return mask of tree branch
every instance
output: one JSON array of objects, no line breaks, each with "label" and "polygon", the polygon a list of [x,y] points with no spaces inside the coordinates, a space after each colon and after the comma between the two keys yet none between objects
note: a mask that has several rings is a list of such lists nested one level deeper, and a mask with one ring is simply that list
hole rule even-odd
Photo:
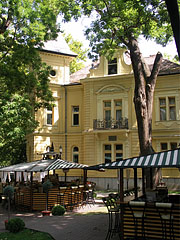
[{"label": "tree branch", "polygon": [[156,54],[156,57],[153,65],[153,69],[152,69],[150,77],[149,76],[148,81],[147,83],[151,85],[151,86],[156,84],[155,83],[155,82],[158,74],[160,70],[160,68],[163,58],[162,54],[159,52]]}]

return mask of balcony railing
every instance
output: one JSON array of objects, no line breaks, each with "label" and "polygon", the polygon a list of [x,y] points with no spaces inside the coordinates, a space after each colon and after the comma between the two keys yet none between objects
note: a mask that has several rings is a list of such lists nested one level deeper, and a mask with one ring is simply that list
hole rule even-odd
[{"label": "balcony railing", "polygon": [[113,129],[128,129],[128,120],[127,118],[123,118],[119,120],[110,119],[112,120],[108,120],[102,119],[104,120],[95,119],[93,123],[93,128],[96,129],[100,130]]}]

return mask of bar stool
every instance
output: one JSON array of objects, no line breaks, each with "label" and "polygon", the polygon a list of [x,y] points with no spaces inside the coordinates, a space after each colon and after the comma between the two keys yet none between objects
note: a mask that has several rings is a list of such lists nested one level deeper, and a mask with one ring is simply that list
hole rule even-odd
[{"label": "bar stool", "polygon": [[107,208],[108,212],[109,223],[108,226],[108,231],[105,240],[109,240],[113,235],[118,234],[119,238],[120,239],[121,239],[120,228],[120,207],[117,205],[115,200],[110,197],[104,197],[106,198],[102,198],[103,202]]},{"label": "bar stool", "polygon": [[79,185],[78,190],[76,193],[77,195],[77,200],[78,206],[82,206],[83,204],[83,193],[84,185]]},{"label": "bar stool", "polygon": [[173,217],[172,213],[173,205],[172,203],[162,203],[158,202],[156,203],[155,204],[156,208],[159,214],[160,220],[161,218],[162,230],[162,239],[174,239],[173,222]]},{"label": "bar stool", "polygon": [[70,190],[71,190],[68,194],[68,208],[69,206],[70,210],[74,210],[73,209],[75,205],[75,193],[74,189],[78,188],[76,187],[78,186],[71,186]]},{"label": "bar stool", "polygon": [[[145,214],[145,208],[146,204],[145,202],[131,201],[130,200],[129,205],[130,209],[133,216],[133,218],[135,229],[135,239],[140,239],[138,235],[138,229],[141,230],[139,232],[141,231],[142,238],[141,239],[145,240],[145,230],[144,226]],[[141,228],[139,227],[139,229],[138,226],[142,226],[141,227]]]},{"label": "bar stool", "polygon": [[65,207],[66,206],[65,201],[65,193],[67,189],[67,187],[59,187],[60,192],[57,194],[57,204],[61,205]]}]

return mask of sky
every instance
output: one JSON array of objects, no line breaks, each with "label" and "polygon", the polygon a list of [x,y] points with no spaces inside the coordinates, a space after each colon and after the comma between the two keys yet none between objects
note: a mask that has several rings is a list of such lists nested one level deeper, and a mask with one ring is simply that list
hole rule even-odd
[{"label": "sky", "polygon": [[[89,48],[89,43],[86,39],[83,32],[87,27],[90,23],[90,19],[86,17],[82,17],[82,18],[76,22],[73,20],[70,22],[61,24],[62,29],[65,30],[65,33],[71,34],[74,39],[83,42],[84,48]],[[156,54],[159,50],[163,55],[165,53],[173,57],[176,55],[177,55],[177,51],[176,46],[174,41],[170,43],[165,47],[160,46],[162,45],[157,45],[156,43],[149,40],[149,41],[146,40],[142,38],[141,40],[140,38],[139,45],[140,49],[144,57]]]}]

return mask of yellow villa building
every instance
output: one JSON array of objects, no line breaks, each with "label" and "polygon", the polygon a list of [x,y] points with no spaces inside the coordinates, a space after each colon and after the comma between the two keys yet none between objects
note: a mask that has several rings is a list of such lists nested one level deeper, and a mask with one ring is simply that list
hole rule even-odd
[{"label": "yellow villa building", "polygon": [[[40,153],[46,152],[46,148],[53,143],[55,152],[59,152],[59,147],[62,146],[62,159],[72,162],[76,162],[89,165],[93,165],[111,161],[121,160],[139,155],[139,149],[137,125],[133,101],[134,89],[134,78],[131,63],[126,50],[118,50],[112,61],[108,61],[105,57],[101,57],[98,63],[87,67],[70,76],[69,73],[69,64],[76,55],[69,50],[64,40],[60,35],[57,41],[49,41],[40,53],[43,61],[52,66],[53,70],[50,77],[50,87],[53,93],[56,107],[47,109],[41,109],[36,113],[36,117],[40,124],[38,128],[33,134],[27,136],[27,153],[28,161],[33,161],[41,158]],[[156,152],[177,148],[180,142],[180,66],[176,64],[164,59],[158,77],[154,97],[153,124],[153,131],[152,135],[153,147]],[[118,187],[118,170],[107,170],[106,172],[88,171],[88,180],[96,183],[97,188],[114,189]],[[163,179],[170,188],[180,188],[180,172],[176,169],[162,169]],[[79,170],[73,170],[68,172],[69,179],[79,178],[84,174]],[[154,55],[145,59],[151,68],[154,59]],[[133,170],[126,173],[130,176],[129,185],[133,177]],[[63,170],[58,170],[59,178],[64,176]],[[139,180],[142,174],[139,172]]]}]

